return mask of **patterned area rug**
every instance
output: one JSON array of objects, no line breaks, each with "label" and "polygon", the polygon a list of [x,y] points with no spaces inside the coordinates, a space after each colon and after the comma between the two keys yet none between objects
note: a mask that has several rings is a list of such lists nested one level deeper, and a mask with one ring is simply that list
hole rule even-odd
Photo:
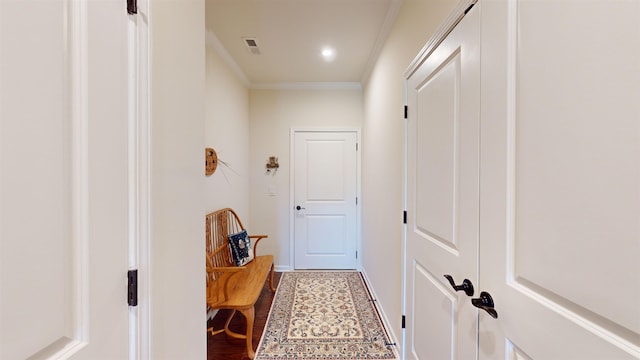
[{"label": "patterned area rug", "polygon": [[356,272],[287,272],[282,275],[255,358],[257,360],[294,359],[368,359],[396,359],[393,347],[386,345],[389,341],[360,273]]}]

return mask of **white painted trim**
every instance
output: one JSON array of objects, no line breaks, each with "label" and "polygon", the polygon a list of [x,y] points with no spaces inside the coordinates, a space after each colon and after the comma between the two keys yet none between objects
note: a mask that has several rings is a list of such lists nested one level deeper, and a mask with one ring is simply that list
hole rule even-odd
[{"label": "white painted trim", "polygon": [[[146,68],[140,72],[147,75],[143,82],[145,98],[140,100],[139,107],[141,118],[139,132],[139,141],[138,168],[140,172],[138,182],[140,195],[139,202],[139,212],[138,224],[139,228],[138,249],[138,280],[139,336],[139,360],[152,360],[151,351],[151,293],[150,289],[151,279],[150,265],[151,253],[151,161],[151,80],[152,76],[151,57],[151,38],[150,25],[148,22],[144,28],[146,45],[140,47],[146,50],[146,57],[142,58],[140,64]],[[139,4],[139,12],[145,11],[148,13],[148,3],[142,0]],[[141,6],[147,4],[146,9],[141,10]]]},{"label": "white painted trim", "polygon": [[361,83],[357,82],[295,82],[293,83],[254,83],[250,85],[250,89],[263,90],[329,90],[352,89],[362,90]]},{"label": "white painted trim", "polygon": [[[390,342],[397,344],[393,349],[394,353],[397,358],[400,353],[399,359],[405,359],[402,353],[402,349],[401,344],[398,340],[399,339],[393,330],[394,329],[389,320],[389,318],[386,314],[382,305],[379,301],[375,301],[371,303],[373,303],[378,312],[389,337]],[[373,299],[379,299],[373,286],[365,270],[360,271]]]},{"label": "white painted trim", "polygon": [[211,29],[207,29],[205,35],[206,45],[210,46],[213,48],[232,71],[232,72],[236,74],[241,82],[247,87],[248,87],[252,84],[242,69],[233,58],[220,41],[216,35]]},{"label": "white painted trim", "polygon": [[282,265],[275,265],[275,271],[278,272],[288,272],[293,271],[293,265],[286,266]]},{"label": "white painted trim", "polygon": [[[401,273],[401,287],[402,291],[401,298],[401,306],[402,316],[407,315],[407,249],[407,224],[402,224],[401,259],[402,268]],[[407,196],[408,190],[408,151],[409,129],[409,124],[408,119],[403,119],[403,159],[402,163],[403,168],[402,173],[403,178],[402,187],[402,197],[403,211],[406,211],[408,206],[408,200]],[[401,329],[401,338],[400,347],[401,359],[406,359],[406,329]],[[408,104],[408,79],[405,79],[403,83],[403,102],[405,106]]]},{"label": "white painted trim", "polygon": [[361,129],[360,127],[351,127],[347,126],[343,127],[338,126],[334,127],[305,127],[291,128],[291,135],[294,132],[355,132],[360,133]]},{"label": "white painted trim", "polygon": [[[61,359],[59,360],[67,359],[71,357],[85,347],[89,343],[83,342],[77,341],[71,341],[67,343],[58,351],[46,358],[48,360],[56,360]],[[55,346],[58,342],[54,342],[51,346]],[[45,355],[41,352],[36,355]]]},{"label": "white painted trim", "polygon": [[[226,49],[213,31],[207,28],[205,36],[207,46],[212,47],[231,70],[247,88],[261,90],[328,90],[351,89],[362,90],[361,82],[303,82],[281,83],[252,83],[240,66]],[[404,0],[393,0],[396,2]]]},{"label": "white painted trim", "polygon": [[357,199],[356,212],[356,250],[357,254],[356,265],[356,270],[361,271],[363,267],[362,264],[363,253],[362,234],[362,194],[361,190],[362,178],[362,159],[363,147],[361,139],[361,132],[359,128],[356,131],[356,141],[357,145],[356,162],[357,160],[356,169],[356,195]]},{"label": "white painted trim", "polygon": [[448,17],[440,26],[436,32],[421,50],[403,73],[403,77],[407,79],[412,75],[427,58],[448,35],[464,16],[466,11],[471,5],[475,4],[478,0],[460,0],[460,1],[456,8],[452,11]]},{"label": "white painted trim", "polygon": [[88,125],[88,39],[87,6],[86,1],[68,1],[69,20],[67,24],[69,37],[69,54],[70,66],[68,75],[70,79],[69,90],[70,115],[72,126],[72,217],[72,271],[73,275],[72,284],[72,296],[73,300],[72,311],[74,318],[72,326],[73,340],[51,357],[58,358],[69,357],[88,345],[90,324],[90,289],[89,266],[89,196]]},{"label": "white painted trim", "polygon": [[219,310],[217,309],[209,309],[207,313],[207,321],[213,319],[217,314]]},{"label": "white painted trim", "polygon": [[138,94],[145,98],[140,99],[139,106],[140,117],[138,165],[139,175],[138,183],[140,196],[139,201],[139,212],[138,224],[139,228],[138,275],[139,341],[139,360],[152,360],[152,326],[151,309],[152,305],[151,290],[151,232],[152,227],[151,216],[151,208],[152,140],[151,127],[152,121],[152,105],[151,101],[152,77],[152,29],[151,0],[141,0],[138,4],[139,13],[146,16],[145,26],[139,29],[139,33],[145,42],[139,47],[145,51],[145,55],[140,59],[139,64],[143,69],[138,74],[146,77],[140,81],[144,90]]},{"label": "white painted trim", "polygon": [[294,170],[295,172],[294,162],[295,134],[297,130],[294,128],[290,128],[290,139],[289,162],[289,188],[290,192],[289,197],[289,236],[289,265],[292,270],[295,270],[295,224],[294,226],[295,218],[295,214],[293,210],[295,205],[295,188],[294,190],[295,177]]},{"label": "white painted trim", "polygon": [[514,246],[515,240],[515,206],[516,202],[515,198],[516,190],[515,184],[516,174],[516,159],[515,152],[517,97],[516,98],[517,80],[517,2],[508,3],[508,19],[507,70],[507,178],[507,234],[507,254],[506,279],[508,283],[515,281],[515,250]]},{"label": "white painted trim", "polygon": [[[138,27],[138,17],[129,15],[127,24],[128,28],[127,40],[128,44],[128,57],[127,61],[128,71],[127,81],[128,89],[128,112],[127,116],[128,128],[127,164],[128,169],[128,270],[137,269],[138,263],[138,236],[139,230],[138,221],[139,211],[138,174],[138,138],[139,124],[138,107],[139,98],[138,94],[139,82],[138,74],[139,46],[137,33]],[[139,312],[137,307],[129,307],[129,360],[139,360]]]},{"label": "white painted trim", "polygon": [[[329,127],[325,128],[319,127],[306,127],[304,128],[291,128],[290,131],[289,172],[290,176],[289,183],[290,194],[289,219],[289,243],[290,251],[289,270],[295,270],[295,211],[293,210],[295,206],[295,188],[294,190],[295,176],[294,158],[295,148],[295,134],[299,132],[356,132],[356,140],[358,145],[356,171],[356,195],[358,198],[358,204],[356,208],[356,250],[358,254],[356,261],[356,270],[360,271],[362,267],[361,215],[362,202],[361,183],[362,144],[361,137],[361,127]],[[278,267],[282,269],[287,268],[283,266]]]},{"label": "white painted trim", "polygon": [[138,269],[138,306],[129,308],[129,360],[150,360],[150,333],[151,325],[149,284],[150,284],[149,264],[150,260],[150,179],[151,169],[150,114],[151,64],[150,59],[151,49],[149,19],[149,1],[142,0],[138,4],[138,14],[129,16],[129,91],[128,134],[129,208],[129,269]]},{"label": "white painted trim", "polygon": [[367,82],[371,74],[379,56],[395,22],[396,19],[404,0],[392,0],[389,6],[385,19],[377,37],[364,69],[361,79],[361,83],[363,84]]}]

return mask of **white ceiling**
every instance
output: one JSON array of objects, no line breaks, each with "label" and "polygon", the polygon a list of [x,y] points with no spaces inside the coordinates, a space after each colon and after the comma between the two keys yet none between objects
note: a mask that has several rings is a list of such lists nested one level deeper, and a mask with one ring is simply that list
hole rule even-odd
[{"label": "white ceiling", "polygon": [[[367,75],[389,31],[402,0],[206,0],[207,43],[215,48],[249,86],[255,87],[305,83],[360,83]],[[252,37],[257,39],[261,55],[253,55],[245,45],[242,37]],[[321,55],[321,50],[328,45],[336,50],[336,59],[328,63]]]}]

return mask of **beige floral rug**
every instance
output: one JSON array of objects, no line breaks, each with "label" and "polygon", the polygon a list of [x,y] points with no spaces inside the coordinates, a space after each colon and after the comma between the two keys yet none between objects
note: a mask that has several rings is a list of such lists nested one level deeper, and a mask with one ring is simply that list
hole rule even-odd
[{"label": "beige floral rug", "polygon": [[361,276],[359,272],[296,272],[283,272],[255,358],[259,360],[292,359],[371,359],[395,359],[396,357],[382,324]]}]

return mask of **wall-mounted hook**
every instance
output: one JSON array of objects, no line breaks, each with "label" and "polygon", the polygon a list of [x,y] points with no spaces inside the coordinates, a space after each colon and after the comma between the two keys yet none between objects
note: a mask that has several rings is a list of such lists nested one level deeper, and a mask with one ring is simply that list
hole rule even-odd
[{"label": "wall-mounted hook", "polygon": [[267,170],[267,173],[271,173],[273,170],[273,174],[274,173],[278,170],[279,166],[278,162],[278,158],[274,156],[270,156],[266,165],[265,166]]}]

